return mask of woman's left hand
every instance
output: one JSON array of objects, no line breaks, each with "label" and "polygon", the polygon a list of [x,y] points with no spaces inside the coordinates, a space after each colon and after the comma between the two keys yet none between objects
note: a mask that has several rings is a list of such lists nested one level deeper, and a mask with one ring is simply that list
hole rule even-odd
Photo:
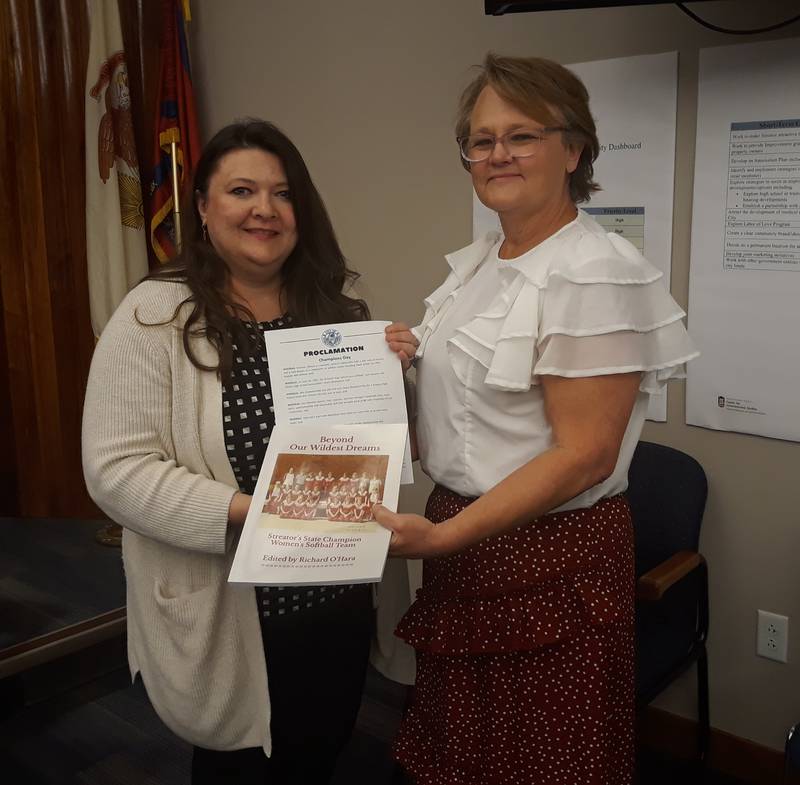
[{"label": "woman's left hand", "polygon": [[435,525],[429,520],[420,515],[394,513],[380,503],[373,506],[373,515],[378,523],[392,532],[389,548],[389,556],[412,558],[431,558],[448,555],[453,550],[446,541],[444,524]]},{"label": "woman's left hand", "polygon": [[401,361],[404,373],[408,370],[416,353],[419,341],[406,324],[401,322],[395,322],[385,327],[385,337],[390,349],[396,353]]}]

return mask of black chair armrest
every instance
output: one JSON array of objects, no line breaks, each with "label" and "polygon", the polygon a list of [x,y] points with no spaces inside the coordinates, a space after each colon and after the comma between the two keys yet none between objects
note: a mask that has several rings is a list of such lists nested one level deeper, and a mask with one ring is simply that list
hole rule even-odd
[{"label": "black chair armrest", "polygon": [[688,574],[702,565],[705,561],[702,555],[693,551],[680,551],[643,575],[639,577],[636,583],[636,598],[645,601],[659,601],[668,589]]}]

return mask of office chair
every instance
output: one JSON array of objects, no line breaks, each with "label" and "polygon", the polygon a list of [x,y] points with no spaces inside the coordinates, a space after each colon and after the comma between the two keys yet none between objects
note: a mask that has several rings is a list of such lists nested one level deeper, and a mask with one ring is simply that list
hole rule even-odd
[{"label": "office chair", "polygon": [[708,575],[705,559],[698,552],[699,535],[707,496],[707,482],[704,470],[696,460],[679,450],[641,440],[637,446],[631,463],[627,495],[630,502],[634,527],[636,570],[636,690],[637,710],[641,710],[695,662],[697,667],[698,725],[697,749],[700,762],[704,763],[707,755],[710,729],[706,640],[709,626]]}]

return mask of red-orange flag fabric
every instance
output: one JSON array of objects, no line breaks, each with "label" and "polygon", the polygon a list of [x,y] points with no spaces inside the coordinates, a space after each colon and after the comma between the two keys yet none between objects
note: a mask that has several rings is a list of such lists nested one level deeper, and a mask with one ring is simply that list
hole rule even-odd
[{"label": "red-orange flag fabric", "polygon": [[[188,0],[162,0],[163,15],[157,108],[158,113],[155,138],[155,168],[151,185],[150,216],[150,241],[156,257],[163,263],[174,257],[178,250],[176,242],[172,173],[171,143],[175,141],[180,193],[184,191],[184,186],[190,181],[200,155],[200,142],[185,26],[190,17]],[[181,210],[189,208],[181,204]]]}]

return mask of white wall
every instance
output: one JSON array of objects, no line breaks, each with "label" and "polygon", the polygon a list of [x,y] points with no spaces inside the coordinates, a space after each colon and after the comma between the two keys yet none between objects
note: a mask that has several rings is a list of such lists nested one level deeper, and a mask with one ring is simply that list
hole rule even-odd
[{"label": "white wall", "polygon": [[[671,5],[511,15],[495,18],[484,16],[482,0],[194,0],[193,68],[205,135],[238,116],[253,115],[276,121],[298,145],[328,206],[346,254],[362,274],[375,318],[417,320],[422,314],[421,301],[446,275],[442,254],[467,244],[471,238],[471,192],[468,177],[459,164],[452,128],[457,95],[489,48],[505,54],[544,56],[566,63],[679,49],[680,67],[672,290],[684,308],[687,302],[698,48],[736,43],[744,39],[706,31]],[[781,665],[754,656],[756,608],[771,610],[800,620],[797,556],[800,551],[800,514],[798,510],[799,444],[684,426],[684,389],[679,383],[671,389],[668,424],[647,424],[645,438],[676,446],[698,457],[709,475],[710,493],[701,546],[710,564],[712,620],[710,646],[712,725],[739,736],[780,749],[786,729],[800,718],[800,627],[790,628],[790,664]],[[795,14],[796,0],[753,3],[739,1],[693,4],[693,9],[719,24],[755,28]],[[679,714],[694,716],[693,673],[663,695],[658,705]],[[404,502],[419,508],[429,485],[422,481]],[[800,34],[800,25],[747,40]]]}]

